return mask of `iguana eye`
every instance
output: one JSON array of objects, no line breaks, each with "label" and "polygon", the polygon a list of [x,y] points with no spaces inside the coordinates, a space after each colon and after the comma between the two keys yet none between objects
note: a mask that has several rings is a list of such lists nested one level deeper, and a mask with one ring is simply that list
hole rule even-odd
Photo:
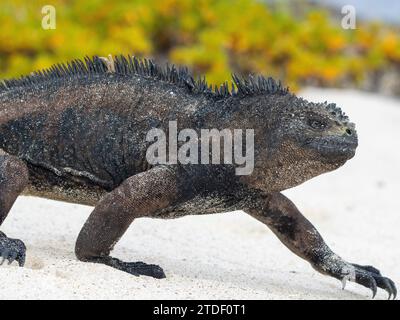
[{"label": "iguana eye", "polygon": [[322,121],[314,119],[310,119],[308,123],[310,127],[313,127],[311,128],[321,130],[326,128],[327,127],[326,123],[322,122]]}]

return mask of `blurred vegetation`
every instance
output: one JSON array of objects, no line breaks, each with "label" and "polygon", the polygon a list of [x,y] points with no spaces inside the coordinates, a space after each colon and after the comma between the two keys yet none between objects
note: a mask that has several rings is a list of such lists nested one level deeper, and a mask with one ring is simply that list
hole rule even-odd
[{"label": "blurred vegetation", "polygon": [[[177,64],[189,66],[196,74],[205,74],[210,83],[217,84],[229,79],[232,71],[243,74],[259,73],[283,79],[291,88],[297,88],[302,84],[311,82],[320,85],[339,85],[344,81],[361,82],[366,74],[400,62],[400,38],[397,30],[378,24],[357,22],[357,30],[345,30],[341,28],[340,16],[336,19],[320,8],[308,10],[300,15],[283,6],[270,7],[261,1],[249,0],[132,0],[46,1],[36,0],[32,1],[16,0],[1,2],[0,62],[1,78],[16,76],[47,67],[54,63],[82,57],[86,55],[131,54],[163,60],[167,59]],[[57,14],[57,29],[44,31],[41,26],[42,15],[41,7],[48,4],[55,6]]]}]

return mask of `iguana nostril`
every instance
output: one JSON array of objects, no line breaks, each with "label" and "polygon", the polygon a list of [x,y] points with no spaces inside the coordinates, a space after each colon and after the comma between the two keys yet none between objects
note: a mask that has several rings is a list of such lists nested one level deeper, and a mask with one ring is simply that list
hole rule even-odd
[{"label": "iguana nostril", "polygon": [[346,130],[346,134],[350,136],[352,135],[352,130],[347,128]]}]

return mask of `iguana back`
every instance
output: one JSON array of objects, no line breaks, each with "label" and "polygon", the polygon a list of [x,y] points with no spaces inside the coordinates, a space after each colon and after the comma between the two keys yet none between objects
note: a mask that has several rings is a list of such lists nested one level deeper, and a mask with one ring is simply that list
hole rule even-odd
[{"label": "iguana back", "polygon": [[164,74],[146,59],[142,64],[137,60],[130,57],[131,70],[127,61],[118,60],[125,69],[110,73],[103,61],[95,57],[94,60],[87,59],[85,64],[77,60],[69,66],[59,65],[47,74],[37,74],[12,82],[6,83],[0,91],[0,148],[8,154],[17,156],[28,164],[32,177],[32,185],[26,192],[32,194],[75,202],[94,204],[107,191],[112,190],[127,178],[150,168],[145,158],[146,151],[149,144],[146,140],[146,133],[153,128],[167,128],[169,119],[179,120],[182,125],[193,127],[193,116],[201,105],[207,104],[207,97],[203,93],[193,94],[194,81],[182,70],[170,69]]}]

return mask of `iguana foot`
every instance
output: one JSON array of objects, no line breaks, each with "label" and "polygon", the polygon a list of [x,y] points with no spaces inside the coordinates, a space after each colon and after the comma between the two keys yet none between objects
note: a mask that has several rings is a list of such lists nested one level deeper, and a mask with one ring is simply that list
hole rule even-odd
[{"label": "iguana foot", "polygon": [[147,264],[143,262],[123,262],[121,260],[118,264],[118,269],[129,273],[137,276],[142,275],[149,276],[154,278],[161,279],[166,278],[166,276],[163,270],[160,266],[152,264]]},{"label": "iguana foot", "polygon": [[21,240],[8,238],[3,232],[0,232],[0,265],[2,265],[6,259],[10,265],[14,261],[18,262],[19,266],[23,266],[25,262],[26,248],[25,244]]},{"label": "iguana foot", "polygon": [[[369,288],[373,291],[373,297],[375,297],[377,291],[377,287],[381,288],[388,292],[389,296],[388,299],[391,299],[392,295],[394,300],[397,295],[397,290],[394,282],[390,279],[382,276],[379,270],[371,266],[363,266],[356,264],[351,264],[354,268],[355,279],[354,282],[355,282]],[[342,280],[344,287],[346,279],[345,276]]]},{"label": "iguana foot", "polygon": [[157,265],[151,264],[147,264],[143,262],[125,262],[113,257],[100,257],[98,258],[94,258],[87,261],[91,262],[102,263],[133,275],[138,276],[142,275],[160,279],[167,278],[162,268]]},{"label": "iguana foot", "polygon": [[377,288],[384,289],[389,295],[388,299],[395,299],[397,295],[397,290],[394,282],[390,279],[381,275],[379,270],[371,266],[363,266],[346,262],[336,255],[331,256],[326,258],[316,266],[316,270],[334,277],[342,281],[343,288],[344,290],[347,281],[349,281],[357,283],[372,290],[372,298],[374,298],[377,292]]}]

